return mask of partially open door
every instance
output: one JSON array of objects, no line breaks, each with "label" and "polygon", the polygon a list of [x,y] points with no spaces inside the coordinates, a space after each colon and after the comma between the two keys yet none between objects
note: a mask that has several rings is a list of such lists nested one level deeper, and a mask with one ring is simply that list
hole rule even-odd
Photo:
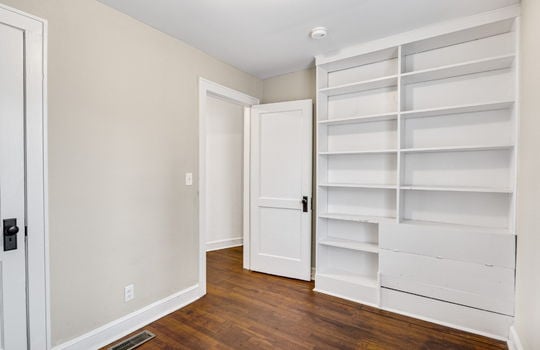
[{"label": "partially open door", "polygon": [[251,240],[250,248],[251,258],[251,269],[255,271],[304,280],[311,280],[311,210],[312,188],[312,100],[307,100],[286,102],[252,106],[251,112],[251,218],[250,222]]}]

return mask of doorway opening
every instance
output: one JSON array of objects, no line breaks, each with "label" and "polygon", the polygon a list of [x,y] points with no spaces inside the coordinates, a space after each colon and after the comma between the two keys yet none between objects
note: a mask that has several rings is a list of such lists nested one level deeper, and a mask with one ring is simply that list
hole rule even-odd
[{"label": "doorway opening", "polygon": [[249,200],[250,122],[249,111],[250,107],[259,103],[259,99],[202,78],[199,78],[199,248],[199,287],[201,294],[206,294],[206,251],[243,245],[243,268],[250,269],[249,252]]},{"label": "doorway opening", "polygon": [[207,95],[206,162],[206,186],[208,195],[206,205],[207,220],[206,229],[206,250],[210,251],[239,246],[243,245],[243,199],[244,183],[249,179],[244,179],[244,106],[214,95]]},{"label": "doorway opening", "polygon": [[206,294],[206,251],[243,245],[243,265],[244,269],[297,279],[311,280],[311,234],[312,154],[312,100],[302,100],[258,105],[258,100],[229,88],[201,79],[200,83],[199,178],[199,287],[201,295]]}]

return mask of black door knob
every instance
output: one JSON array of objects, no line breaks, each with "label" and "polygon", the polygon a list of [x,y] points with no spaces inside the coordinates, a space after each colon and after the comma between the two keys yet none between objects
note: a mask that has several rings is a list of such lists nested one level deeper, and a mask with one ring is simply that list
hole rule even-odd
[{"label": "black door knob", "polygon": [[16,226],[11,226],[7,228],[6,233],[6,235],[14,235],[18,233],[19,231],[19,227],[15,225]]},{"label": "black door knob", "polygon": [[14,218],[10,219],[3,219],[3,250],[6,251],[17,250],[17,236],[16,236],[19,231],[19,227],[17,225],[17,219]]}]

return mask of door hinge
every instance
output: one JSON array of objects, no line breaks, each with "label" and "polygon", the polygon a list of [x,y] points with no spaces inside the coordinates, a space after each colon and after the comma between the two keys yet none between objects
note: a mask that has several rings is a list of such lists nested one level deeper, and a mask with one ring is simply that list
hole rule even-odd
[{"label": "door hinge", "polygon": [[25,237],[29,236],[28,235],[28,228],[26,225],[24,228]]}]

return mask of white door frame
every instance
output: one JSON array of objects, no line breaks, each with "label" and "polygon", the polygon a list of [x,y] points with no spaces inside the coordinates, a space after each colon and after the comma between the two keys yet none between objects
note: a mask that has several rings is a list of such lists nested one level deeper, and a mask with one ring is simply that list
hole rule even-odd
[{"label": "white door frame", "polygon": [[245,269],[250,269],[249,250],[249,194],[250,186],[249,182],[250,176],[249,172],[250,150],[250,106],[259,104],[259,99],[200,77],[199,80],[199,170],[198,183],[199,213],[199,288],[201,295],[206,294],[206,248],[207,226],[207,214],[206,210],[207,196],[206,150],[207,134],[207,97],[211,96],[223,99],[244,106],[244,148],[243,219],[243,238],[244,252],[243,265]]},{"label": "white door frame", "polygon": [[29,348],[33,350],[50,349],[51,345],[50,332],[48,232],[47,151],[47,21],[0,4],[0,22],[19,29],[24,32],[25,59],[25,79],[26,159],[26,169],[27,175],[26,184],[27,220],[26,224],[28,228],[27,245],[27,300]]}]

